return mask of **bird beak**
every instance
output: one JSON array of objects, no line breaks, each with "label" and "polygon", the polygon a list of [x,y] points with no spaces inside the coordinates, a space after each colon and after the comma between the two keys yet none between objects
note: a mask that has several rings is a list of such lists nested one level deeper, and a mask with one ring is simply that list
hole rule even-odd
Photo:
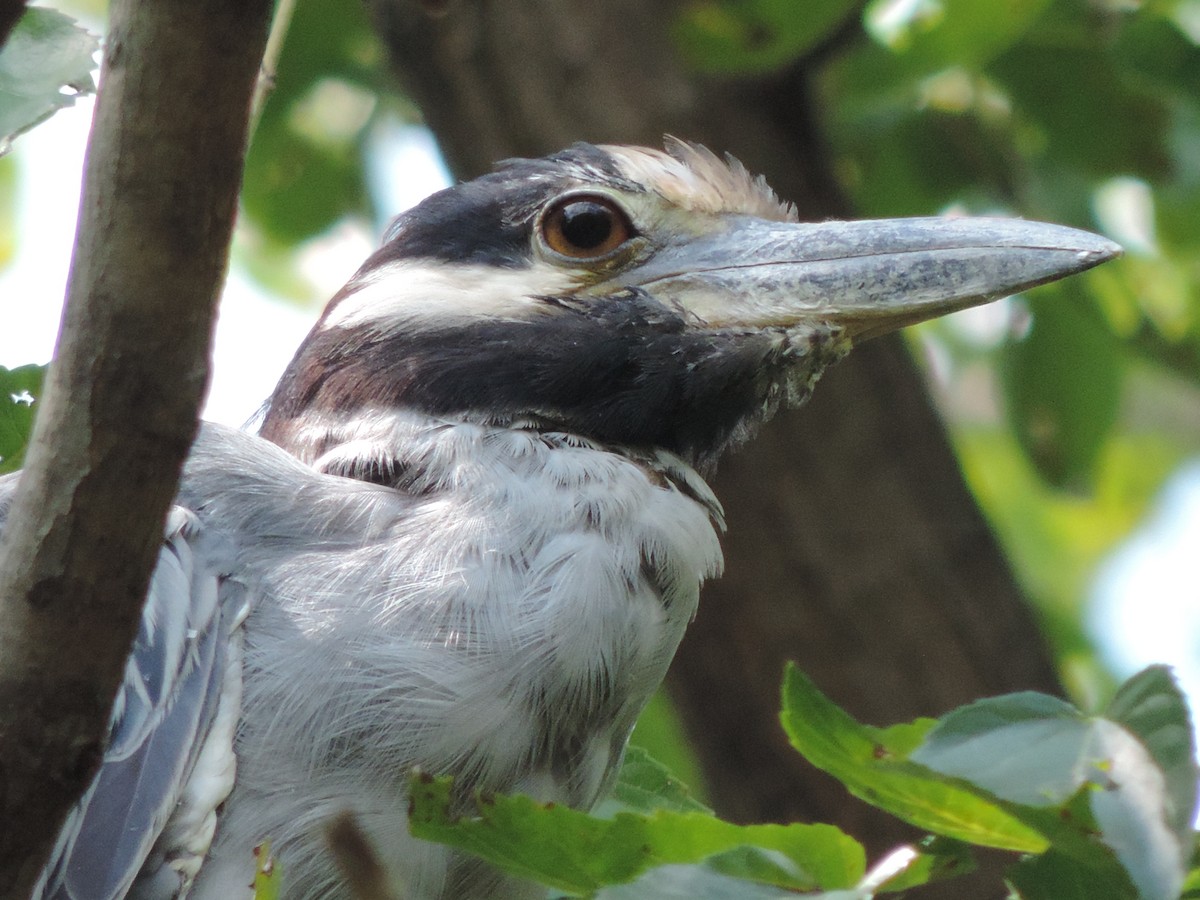
[{"label": "bird beak", "polygon": [[726,228],[665,246],[622,278],[625,286],[637,286],[698,318],[707,327],[737,329],[787,328],[807,324],[837,328],[855,343],[914,323],[980,304],[1082,271],[1122,254],[1119,245],[1094,234],[1061,226],[1004,218],[925,218],[792,224],[740,216],[728,219]]}]

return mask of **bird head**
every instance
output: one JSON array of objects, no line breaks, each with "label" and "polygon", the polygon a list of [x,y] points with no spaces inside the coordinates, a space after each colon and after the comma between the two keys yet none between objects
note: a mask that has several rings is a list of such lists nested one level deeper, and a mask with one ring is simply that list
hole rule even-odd
[{"label": "bird head", "polygon": [[262,434],[305,458],[323,452],[316,435],[402,409],[438,417],[572,433],[607,445],[665,449],[701,466],[747,436],[783,403],[802,403],[824,368],[870,337],[1082,271],[1121,253],[1116,244],[1079,230],[1013,219],[943,218],[804,223],[758,177],[696,145],[669,140],[665,149],[579,144],[544,159],[509,161],[488,175],[436,193],[394,221],[384,242],[332,301],[296,355],[268,404]]}]

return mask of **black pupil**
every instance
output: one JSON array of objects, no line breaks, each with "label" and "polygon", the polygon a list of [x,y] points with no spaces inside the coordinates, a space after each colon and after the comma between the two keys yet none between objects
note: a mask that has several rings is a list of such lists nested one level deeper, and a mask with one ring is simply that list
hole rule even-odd
[{"label": "black pupil", "polygon": [[609,238],[613,230],[613,220],[611,210],[601,204],[590,201],[576,201],[563,208],[561,216],[561,234],[573,246],[580,249],[587,250],[602,246]]}]

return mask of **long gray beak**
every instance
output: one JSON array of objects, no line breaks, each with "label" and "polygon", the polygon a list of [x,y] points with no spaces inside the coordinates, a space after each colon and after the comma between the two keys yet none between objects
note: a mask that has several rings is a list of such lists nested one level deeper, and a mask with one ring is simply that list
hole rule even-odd
[{"label": "long gray beak", "polygon": [[710,328],[756,329],[811,324],[838,327],[855,343],[898,328],[986,302],[1088,269],[1121,254],[1119,245],[1091,233],[1056,225],[1004,218],[924,218],[793,224],[740,216],[727,220],[727,227],[664,247],[621,279],[690,312]]}]

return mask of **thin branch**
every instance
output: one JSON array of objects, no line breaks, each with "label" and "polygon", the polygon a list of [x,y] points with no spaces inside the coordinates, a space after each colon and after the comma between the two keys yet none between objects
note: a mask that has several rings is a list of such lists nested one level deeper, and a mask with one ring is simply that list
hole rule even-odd
[{"label": "thin branch", "polygon": [[216,301],[223,281],[241,174],[250,99],[267,35],[270,0],[113,0],[94,126],[89,141],[81,210],[56,361],[51,369],[23,475],[0,544],[0,826],[0,897],[26,896],[50,851],[56,832],[100,760],[109,712],[139,620],[141,604],[161,541],[162,523],[195,428],[198,407],[207,379],[207,357]]},{"label": "thin branch", "polygon": [[277,67],[295,11],[297,0],[278,0],[275,10],[252,101],[248,136],[253,137],[275,83]]}]

